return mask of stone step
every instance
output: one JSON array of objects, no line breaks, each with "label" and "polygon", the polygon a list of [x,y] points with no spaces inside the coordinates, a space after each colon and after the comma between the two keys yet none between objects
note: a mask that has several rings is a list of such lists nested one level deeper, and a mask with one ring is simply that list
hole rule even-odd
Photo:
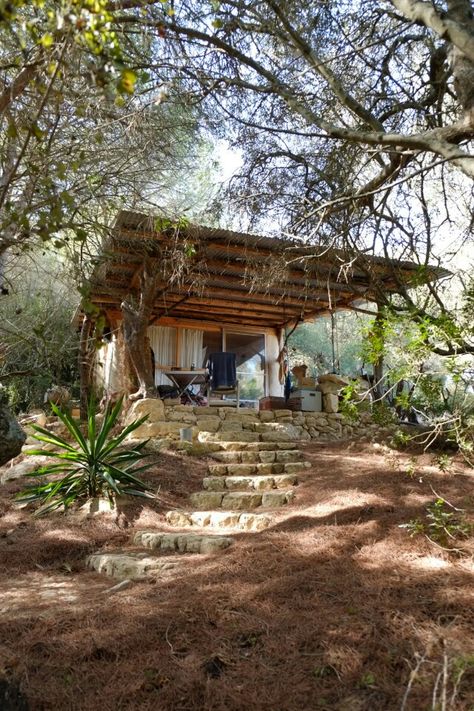
[{"label": "stone step", "polygon": [[208,466],[208,473],[212,476],[234,476],[263,475],[281,474],[285,473],[292,474],[311,467],[310,462],[276,462],[274,463],[242,464],[228,464],[224,463],[212,464]]},{"label": "stone step", "polygon": [[277,442],[264,442],[258,441],[246,442],[235,439],[231,441],[215,442],[210,444],[214,453],[214,454],[219,452],[246,451],[253,451],[251,452],[264,451],[291,450],[298,450],[299,443],[295,441]]},{"label": "stone step", "polygon": [[223,476],[207,477],[203,479],[203,488],[207,491],[238,490],[251,490],[260,491],[284,488],[298,484],[297,476],[293,474],[280,474],[282,475],[264,476]]},{"label": "stone step", "polygon": [[209,509],[214,509],[221,508],[230,511],[240,510],[241,511],[251,510],[261,506],[266,507],[278,507],[286,504],[294,498],[294,491],[284,491],[276,490],[259,492],[253,491],[232,491],[228,492],[224,491],[204,491],[196,492],[190,495],[190,502],[195,509],[205,511]]},{"label": "stone step", "polygon": [[126,553],[120,552],[111,553],[99,552],[89,556],[86,561],[87,567],[96,571],[118,579],[142,579],[151,576],[167,572],[177,568],[184,562],[176,558],[151,556],[146,553],[136,552],[137,553],[129,552]]},{"label": "stone step", "polygon": [[189,553],[210,554],[224,549],[233,544],[233,538],[215,535],[202,535],[190,533],[173,533],[150,531],[138,531],[135,535],[133,539],[134,544],[155,550],[170,551],[174,551],[182,553]]},{"label": "stone step", "polygon": [[175,510],[169,511],[166,515],[166,519],[169,525],[182,528],[193,527],[219,529],[232,529],[240,531],[259,531],[269,527],[273,523],[272,519],[269,515],[235,511],[198,511],[188,512]]},{"label": "stone step", "polygon": [[212,459],[217,461],[231,464],[236,463],[262,463],[285,462],[291,462],[302,461],[304,458],[304,453],[297,449],[282,450],[280,449],[274,450],[240,451],[222,451],[211,454]]},{"label": "stone step", "polygon": [[237,441],[240,442],[255,443],[260,441],[260,434],[249,430],[240,430],[238,431],[234,430],[222,431],[215,432],[200,431],[198,434],[198,441],[214,443],[219,442],[233,442]]}]

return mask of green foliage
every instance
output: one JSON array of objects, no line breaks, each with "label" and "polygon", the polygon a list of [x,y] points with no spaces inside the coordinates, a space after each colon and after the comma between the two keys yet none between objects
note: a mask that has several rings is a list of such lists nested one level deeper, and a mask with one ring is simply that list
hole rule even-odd
[{"label": "green foliage", "polygon": [[462,513],[452,508],[448,509],[448,504],[444,499],[438,498],[431,504],[427,508],[424,522],[419,519],[410,521],[405,527],[410,533],[410,535],[424,534],[430,539],[442,545],[446,545],[460,539],[465,538],[472,533],[472,525],[467,523]]},{"label": "green foliage", "polygon": [[77,374],[78,334],[70,320],[78,301],[70,277],[65,274],[66,269],[48,254],[38,257],[34,262],[24,256],[20,264],[14,264],[9,272],[12,288],[11,295],[0,300],[0,380],[8,393],[12,409],[17,412],[26,411],[33,407],[42,407],[44,392],[53,385],[65,385],[72,390],[73,397],[78,395]]},{"label": "green foliage", "polygon": [[[113,435],[122,407],[122,399],[114,406],[108,405],[101,424],[98,429],[94,403],[89,402],[86,433],[82,432],[80,424],[67,412],[52,405],[53,411],[65,425],[72,443],[40,426],[32,426],[37,433],[33,435],[38,441],[54,446],[56,450],[42,449],[31,451],[30,454],[51,457],[59,461],[55,464],[47,464],[30,475],[42,479],[41,483],[32,486],[22,492],[18,496],[19,501],[25,503],[41,502],[41,506],[35,515],[43,515],[62,507],[66,509],[74,503],[80,503],[94,497],[106,497],[111,501],[117,496],[127,495],[146,497],[150,498],[149,487],[135,476],[149,468],[150,464],[136,465],[146,456],[142,450],[146,445],[146,441],[140,443],[133,449],[125,449],[122,445],[126,437],[139,427],[147,418],[146,416],[132,422],[117,435]],[[54,477],[44,483],[44,477]]]},{"label": "green foliage", "polygon": [[357,388],[357,380],[350,383],[340,391],[339,406],[339,411],[347,420],[355,422],[359,419],[359,410],[357,403],[359,400]]},{"label": "green foliage", "polygon": [[374,402],[372,408],[372,417],[374,422],[382,427],[394,424],[395,420],[394,410],[384,401]]}]

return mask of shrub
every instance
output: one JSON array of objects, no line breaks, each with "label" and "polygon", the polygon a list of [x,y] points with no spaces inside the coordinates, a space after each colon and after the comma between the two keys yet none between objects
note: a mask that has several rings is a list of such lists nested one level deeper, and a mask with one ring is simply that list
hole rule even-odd
[{"label": "shrub", "polygon": [[[28,476],[41,477],[42,482],[34,485],[21,492],[17,498],[24,503],[41,502],[42,506],[35,515],[46,514],[62,506],[66,509],[73,503],[85,501],[90,498],[105,497],[112,501],[116,496],[127,495],[152,498],[147,485],[137,478],[137,474],[149,468],[150,464],[137,465],[147,455],[142,451],[148,441],[141,442],[132,449],[127,449],[122,446],[124,439],[146,420],[147,416],[134,421],[114,437],[113,431],[117,424],[122,405],[122,398],[114,406],[108,405],[98,430],[97,426],[94,402],[89,402],[86,431],[82,432],[80,426],[68,412],[52,405],[53,411],[63,423],[67,429],[71,442],[37,425],[32,426],[37,433],[33,435],[38,441],[55,446],[56,452],[45,449],[32,450],[30,454],[52,457],[60,462],[45,465]],[[44,477],[55,477],[45,482]]]}]

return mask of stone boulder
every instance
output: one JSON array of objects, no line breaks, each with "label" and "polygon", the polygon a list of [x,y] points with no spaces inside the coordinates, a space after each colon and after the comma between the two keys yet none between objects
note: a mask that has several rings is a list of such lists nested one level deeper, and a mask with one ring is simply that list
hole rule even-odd
[{"label": "stone boulder", "polygon": [[15,419],[5,403],[0,402],[0,467],[12,459],[20,454],[27,436]]}]

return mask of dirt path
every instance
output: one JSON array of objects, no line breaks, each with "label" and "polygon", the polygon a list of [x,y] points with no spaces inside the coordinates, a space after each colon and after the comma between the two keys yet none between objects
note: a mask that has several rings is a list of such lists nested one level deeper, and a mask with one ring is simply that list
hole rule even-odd
[{"label": "dirt path", "polygon": [[432,708],[433,693],[441,704],[445,692],[446,709],[466,711],[474,708],[474,603],[472,540],[460,541],[464,555],[446,552],[422,536],[411,537],[401,525],[425,515],[426,506],[435,499],[432,488],[474,520],[474,477],[458,463],[443,474],[430,457],[391,453],[383,448],[309,445],[305,451],[313,466],[302,474],[294,503],[280,512],[271,528],[259,533],[235,533],[236,544],[217,556],[185,556],[186,565],[152,582],[139,582],[111,596],[107,592],[115,582],[83,569],[84,556],[98,548],[127,546],[134,529],[163,528],[163,512],[172,506],[183,506],[188,492],[197,490],[207,464],[204,460],[173,454],[161,455],[151,476],[163,499],[155,508],[138,504],[125,517],[103,516],[92,521],[59,516],[40,522],[12,506],[11,496],[24,482],[11,482],[1,489],[0,514],[0,674],[18,682],[32,710],[72,710],[159,709],[165,711],[285,711],[323,709],[343,711],[398,709],[417,711]]}]

